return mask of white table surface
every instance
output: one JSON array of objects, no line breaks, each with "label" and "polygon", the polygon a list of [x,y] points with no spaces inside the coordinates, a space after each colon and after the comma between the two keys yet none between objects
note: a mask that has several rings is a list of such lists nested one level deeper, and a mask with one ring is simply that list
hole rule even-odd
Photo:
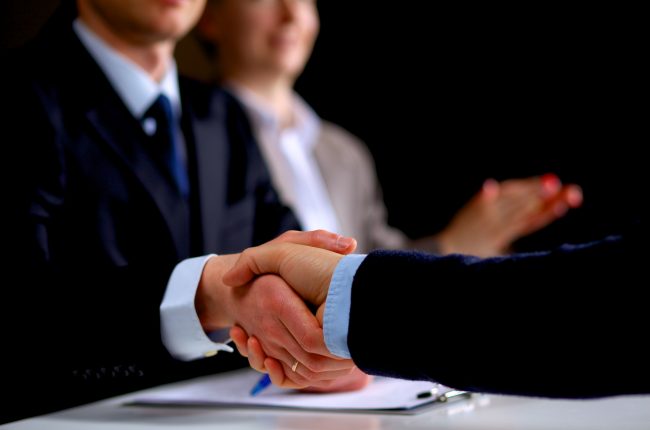
[{"label": "white table surface", "polygon": [[227,429],[231,430],[282,429],[336,430],[351,429],[436,429],[493,429],[504,430],[517,429],[562,430],[583,429],[599,430],[650,429],[650,396],[630,396],[591,400],[554,400],[491,395],[477,397],[430,409],[417,415],[360,414],[254,409],[225,409],[198,407],[145,407],[123,406],[123,403],[146,392],[151,392],[155,389],[118,397],[72,409],[16,422],[0,426],[4,430],[104,430],[109,429],[124,430]]}]

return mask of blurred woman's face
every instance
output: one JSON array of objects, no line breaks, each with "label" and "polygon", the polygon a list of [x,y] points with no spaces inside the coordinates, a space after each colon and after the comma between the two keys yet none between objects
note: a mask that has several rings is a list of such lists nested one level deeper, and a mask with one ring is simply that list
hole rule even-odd
[{"label": "blurred woman's face", "polygon": [[[220,59],[227,68],[246,73],[278,74],[294,79],[301,73],[312,51],[319,29],[319,19],[315,0],[219,0],[209,3],[204,20],[209,22],[210,34],[203,33],[218,45]],[[202,31],[207,27],[202,23]]]}]

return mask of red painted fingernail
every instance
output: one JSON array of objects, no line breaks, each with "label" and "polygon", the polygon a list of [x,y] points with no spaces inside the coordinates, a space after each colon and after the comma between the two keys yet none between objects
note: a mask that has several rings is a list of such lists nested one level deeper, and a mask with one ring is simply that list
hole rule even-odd
[{"label": "red painted fingernail", "polygon": [[540,180],[541,182],[543,192],[546,196],[554,194],[558,192],[561,187],[561,182],[558,176],[552,173],[548,173],[541,176]]}]

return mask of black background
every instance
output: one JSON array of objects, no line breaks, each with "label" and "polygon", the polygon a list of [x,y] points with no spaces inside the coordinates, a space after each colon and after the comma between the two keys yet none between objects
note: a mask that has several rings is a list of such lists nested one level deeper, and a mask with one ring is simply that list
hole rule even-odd
[{"label": "black background", "polygon": [[639,154],[648,141],[641,82],[643,55],[639,11],[619,7],[530,5],[522,6],[435,6],[412,1],[389,7],[368,0],[348,3],[320,2],[322,30],[315,54],[297,88],[324,118],[341,124],[365,140],[375,156],[392,222],[414,237],[441,229],[464,201],[476,192],[486,177],[501,179],[555,172],[565,181],[582,184],[585,194],[585,205],[542,233],[519,243],[519,250],[543,248],[567,241],[589,240],[617,230],[621,222],[637,214],[645,194],[644,161]]},{"label": "black background", "polygon": [[[375,157],[392,223],[415,237],[441,229],[462,203],[477,191],[485,177],[502,179],[554,172],[565,181],[583,185],[586,205],[545,231],[519,243],[519,250],[543,248],[567,241],[589,240],[619,229],[621,222],[638,214],[645,195],[645,161],[640,155],[646,144],[647,92],[641,76],[648,76],[642,64],[648,48],[642,44],[641,11],[622,6],[512,5],[505,6],[460,4],[452,6],[410,1],[397,3],[357,0],[350,2],[320,1],[322,29],[314,54],[296,88],[323,118],[340,124],[364,140]],[[58,2],[51,0],[11,0],[0,5],[2,48],[16,47],[32,36]]]}]

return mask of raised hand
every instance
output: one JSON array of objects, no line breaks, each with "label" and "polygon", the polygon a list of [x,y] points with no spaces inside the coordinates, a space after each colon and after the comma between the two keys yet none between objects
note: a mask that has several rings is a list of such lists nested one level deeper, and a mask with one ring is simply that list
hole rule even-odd
[{"label": "raised hand", "polygon": [[508,180],[500,183],[493,180],[487,180],[480,191],[458,212],[447,227],[435,237],[442,253],[463,253],[485,257],[504,254],[515,240],[540,229],[564,215],[569,209],[580,206],[582,202],[582,191],[576,184],[563,186],[557,176],[548,174],[541,177]]}]

